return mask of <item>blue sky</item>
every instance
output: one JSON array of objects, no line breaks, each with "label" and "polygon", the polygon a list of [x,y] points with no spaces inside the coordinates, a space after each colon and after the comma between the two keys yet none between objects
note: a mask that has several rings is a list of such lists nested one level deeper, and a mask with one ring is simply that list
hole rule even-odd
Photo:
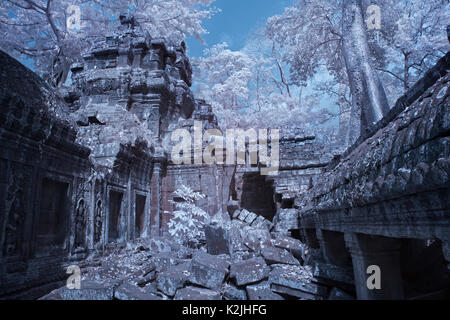
[{"label": "blue sky", "polygon": [[197,57],[202,55],[204,49],[218,43],[225,42],[229,44],[231,50],[239,50],[243,48],[252,31],[264,26],[267,19],[272,16],[283,12],[285,7],[291,6],[296,1],[292,0],[217,0],[211,5],[222,10],[221,12],[217,13],[210,19],[204,21],[203,25],[209,33],[203,37],[207,45],[203,45],[193,37],[187,38],[188,52],[189,57]]}]

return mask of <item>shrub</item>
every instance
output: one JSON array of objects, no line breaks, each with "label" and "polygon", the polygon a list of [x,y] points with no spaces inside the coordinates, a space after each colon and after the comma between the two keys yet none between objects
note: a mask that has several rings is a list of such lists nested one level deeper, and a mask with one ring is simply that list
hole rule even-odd
[{"label": "shrub", "polygon": [[174,239],[174,240],[183,245],[195,247],[199,246],[201,240],[205,238],[204,231],[204,225],[208,222],[209,218],[208,214],[202,209],[196,206],[195,202],[205,198],[205,195],[198,192],[194,192],[190,187],[183,185],[173,193],[177,201],[170,200],[175,204],[176,208],[174,215],[168,223],[169,229],[169,233]]}]

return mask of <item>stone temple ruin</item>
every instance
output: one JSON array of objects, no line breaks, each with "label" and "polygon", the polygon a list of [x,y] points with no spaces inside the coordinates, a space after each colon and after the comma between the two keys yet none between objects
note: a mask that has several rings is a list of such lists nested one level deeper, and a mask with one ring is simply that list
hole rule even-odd
[{"label": "stone temple ruin", "polygon": [[[39,298],[50,299],[353,299],[403,299],[448,298],[450,283],[450,202],[449,79],[450,53],[446,56],[401,98],[385,117],[342,154],[334,155],[312,137],[286,133],[280,140],[280,170],[277,176],[261,176],[257,167],[242,165],[173,164],[170,160],[170,134],[177,128],[192,129],[196,120],[203,122],[204,129],[218,128],[218,121],[207,102],[195,99],[191,91],[192,71],[184,44],[174,48],[150,36],[125,18],[121,26],[109,35],[91,41],[95,44],[72,69],[72,83],[62,96],[54,93],[38,76],[4,53],[0,52],[0,294],[1,299]],[[174,192],[182,183],[207,196],[196,204],[218,220],[205,227],[206,250],[183,247],[168,238],[168,223],[174,212]],[[81,290],[66,288],[67,268],[75,265],[81,267]],[[368,267],[376,265],[381,269],[381,290],[370,290],[366,284]]]}]

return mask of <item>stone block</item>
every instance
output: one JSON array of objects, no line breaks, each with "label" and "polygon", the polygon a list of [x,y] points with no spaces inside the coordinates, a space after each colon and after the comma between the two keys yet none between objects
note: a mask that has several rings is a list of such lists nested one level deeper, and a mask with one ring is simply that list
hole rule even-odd
[{"label": "stone block", "polygon": [[265,260],[267,264],[271,265],[274,264],[281,264],[300,265],[299,261],[290,253],[287,250],[279,248],[271,247],[265,247],[261,249],[261,253]]},{"label": "stone block", "polygon": [[228,273],[229,263],[225,260],[209,254],[200,252],[193,256],[189,279],[190,282],[210,289],[219,289],[222,285],[225,278]]},{"label": "stone block", "polygon": [[190,275],[190,263],[184,263],[179,265],[171,267],[164,271],[158,274],[156,280],[157,288],[167,296],[174,296],[177,290],[178,289],[183,287],[187,281]]},{"label": "stone block", "polygon": [[288,251],[295,257],[299,259],[304,259],[304,245],[300,240],[287,236],[281,236],[277,238],[272,240],[272,242],[273,246],[284,249]]},{"label": "stone block", "polygon": [[232,244],[229,230],[226,229],[217,225],[206,225],[205,228],[205,233],[207,248],[208,253],[213,255],[226,254],[232,254]]},{"label": "stone block", "polygon": [[265,262],[262,258],[258,257],[259,258],[255,258],[243,261],[236,262],[231,264],[230,273],[230,277],[234,279],[236,284],[240,286],[258,282],[268,277],[269,273],[269,268]]},{"label": "stone block", "polygon": [[114,298],[120,300],[161,300],[161,297],[160,297],[153,293],[149,292],[147,292],[141,288],[130,283],[127,282],[122,284],[114,291]]},{"label": "stone block", "polygon": [[102,283],[89,280],[81,281],[81,289],[69,289],[65,287],[60,290],[60,295],[63,300],[112,300],[114,295],[114,285],[111,283]]},{"label": "stone block", "polygon": [[284,300],[284,298],[277,294],[271,291],[270,284],[268,281],[264,281],[259,283],[247,286],[246,289],[247,294],[249,300]]},{"label": "stone block", "polygon": [[187,288],[179,289],[177,292],[175,296],[174,300],[221,300],[221,296],[219,292],[207,289],[200,288],[196,287],[185,287]]},{"label": "stone block", "polygon": [[245,290],[244,289],[240,289],[235,286],[231,284],[225,284],[222,288],[223,298],[226,300],[247,300],[247,294]]},{"label": "stone block", "polygon": [[290,288],[295,290],[299,290],[308,293],[319,296],[324,296],[327,292],[327,288],[316,283],[312,282],[313,277],[311,268],[306,267],[291,265],[285,265],[279,264],[277,265],[273,265],[269,277],[269,281],[273,284]]}]

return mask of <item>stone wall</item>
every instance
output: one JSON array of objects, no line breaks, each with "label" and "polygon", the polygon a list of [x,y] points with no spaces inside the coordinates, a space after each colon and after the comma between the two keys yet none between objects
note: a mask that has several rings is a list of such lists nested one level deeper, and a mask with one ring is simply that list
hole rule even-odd
[{"label": "stone wall", "polygon": [[[305,238],[312,247],[321,247],[323,261],[329,265],[339,265],[345,269],[353,269],[357,294],[359,299],[389,299],[431,297],[448,297],[449,276],[448,272],[450,231],[449,223],[450,215],[449,187],[450,167],[449,87],[450,52],[400,99],[395,107],[378,123],[369,129],[370,135],[363,137],[344,154],[330,163],[326,170],[319,178],[306,197],[302,194],[296,200],[296,205],[299,209],[300,223]],[[372,265],[379,266],[382,273],[382,290],[371,290],[366,286],[367,268]],[[345,252],[350,253],[352,264],[340,264],[336,257],[342,257]],[[417,279],[418,273],[423,281],[419,283]],[[333,271],[330,277],[339,275]]]},{"label": "stone wall", "polygon": [[59,102],[45,100],[52,94],[39,78],[6,54],[0,51],[0,63],[2,70],[0,77],[0,147],[0,296],[12,296],[19,291],[42,287],[64,278],[66,273],[63,266],[69,264],[77,246],[85,246],[84,224],[88,216],[87,207],[90,164],[88,158],[91,150],[75,143],[76,131],[66,122],[59,120],[51,104]]}]

